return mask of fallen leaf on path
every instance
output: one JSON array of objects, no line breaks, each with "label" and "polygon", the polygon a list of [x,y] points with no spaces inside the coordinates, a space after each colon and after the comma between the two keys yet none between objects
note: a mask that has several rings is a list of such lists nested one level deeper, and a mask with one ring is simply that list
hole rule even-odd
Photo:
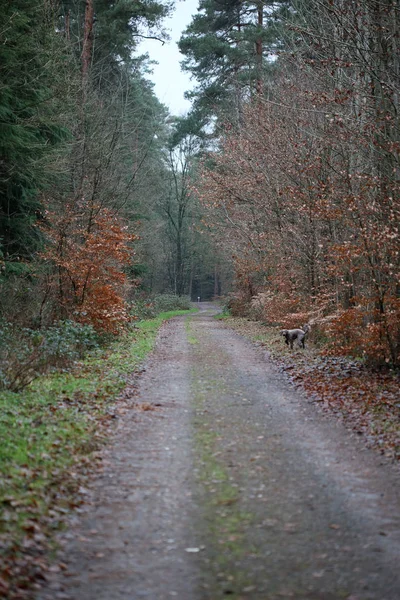
[{"label": "fallen leaf on path", "polygon": [[218,501],[219,506],[220,505],[223,505],[228,506],[233,504],[238,501],[238,498],[231,498],[227,499],[223,499]]},{"label": "fallen leaf on path", "polygon": [[156,410],[156,406],[148,403],[140,403],[136,405],[136,407],[137,409],[143,411],[152,411]]}]

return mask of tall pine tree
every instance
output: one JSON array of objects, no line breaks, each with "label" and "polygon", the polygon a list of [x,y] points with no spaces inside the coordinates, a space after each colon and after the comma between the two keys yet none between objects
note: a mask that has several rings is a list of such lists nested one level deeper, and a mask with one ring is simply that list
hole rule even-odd
[{"label": "tall pine tree", "polygon": [[193,100],[193,110],[202,125],[216,115],[232,118],[237,122],[240,118],[243,100],[250,95],[262,92],[262,83],[266,71],[272,66],[276,53],[282,48],[282,22],[289,9],[291,2],[287,0],[277,2],[257,0],[200,0],[198,13],[193,19],[181,38],[179,44],[180,52],[185,55],[182,67],[191,73],[199,83],[194,91],[186,94]]},{"label": "tall pine tree", "polygon": [[69,69],[60,40],[55,31],[52,10],[47,3],[34,0],[16,0],[11,3],[2,3],[3,26],[0,31],[0,252],[6,260],[7,269],[20,269],[18,260],[29,258],[38,247],[41,238],[35,223],[42,210],[40,194],[48,185],[53,176],[46,167],[45,158],[59,142],[69,134],[59,116],[60,106],[56,91],[61,79]]}]

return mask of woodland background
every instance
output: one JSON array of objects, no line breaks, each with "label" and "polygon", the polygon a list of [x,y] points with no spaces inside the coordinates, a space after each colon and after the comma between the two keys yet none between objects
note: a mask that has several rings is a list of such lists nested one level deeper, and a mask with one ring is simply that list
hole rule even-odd
[{"label": "woodland background", "polygon": [[15,390],[30,378],[15,374],[15,360],[47,364],[67,339],[72,353],[90,346],[98,333],[118,334],[152,304],[155,294],[166,293],[204,299],[229,295],[227,303],[233,314],[245,315],[275,326],[297,326],[308,321],[329,352],[354,356],[373,365],[397,367],[400,361],[399,160],[399,33],[400,5],[398,0],[294,0],[290,1],[200,0],[199,10],[179,42],[184,68],[193,75],[192,110],[185,118],[172,116],[155,96],[148,77],[152,58],[139,52],[142,37],[168,38],[162,20],[174,9],[173,2],[150,0],[17,0],[1,5],[0,52],[0,307],[1,385]]},{"label": "woodland background", "polygon": [[[190,308],[190,300],[221,298],[231,326],[266,348],[275,365],[306,392],[307,398],[332,412],[388,458],[399,458],[400,270],[399,68],[400,0],[199,0],[199,10],[179,41],[184,67],[196,83],[188,94],[193,108],[184,118],[171,115],[155,96],[150,79],[151,57],[141,53],[140,41],[147,36],[166,41],[163,20],[179,4],[163,0],[5,0],[0,3],[0,501],[0,596],[12,600],[33,599],[50,572],[66,570],[66,564],[54,563],[55,535],[68,525],[69,513],[84,501],[86,482],[102,460],[98,453],[116,419],[135,404],[135,382],[164,319],[176,314],[165,310]],[[286,350],[279,329],[311,323],[311,337],[304,352]],[[152,409],[145,403],[134,406],[138,410]]]}]

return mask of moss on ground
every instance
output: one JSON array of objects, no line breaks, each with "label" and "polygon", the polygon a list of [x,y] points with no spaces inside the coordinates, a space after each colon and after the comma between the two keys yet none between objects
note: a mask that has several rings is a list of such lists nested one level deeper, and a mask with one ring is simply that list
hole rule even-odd
[{"label": "moss on ground", "polygon": [[[211,558],[208,575],[213,583],[218,582],[218,588],[212,591],[215,597],[225,597],[226,593],[232,598],[241,598],[241,591],[251,584],[246,571],[237,567],[250,551],[246,537],[246,531],[253,518],[251,514],[243,510],[240,504],[239,490],[232,478],[221,452],[222,436],[207,410],[207,399],[212,402],[209,390],[202,389],[201,383],[196,381],[197,377],[192,376],[192,397],[196,415],[194,422],[195,458],[197,476],[200,488],[200,499],[207,543],[207,555]],[[208,379],[208,384],[213,383],[213,396],[220,392],[221,382]]]},{"label": "moss on ground", "polygon": [[189,316],[185,321],[185,328],[188,342],[193,345],[198,344],[198,339],[194,336],[192,326],[192,322]]}]

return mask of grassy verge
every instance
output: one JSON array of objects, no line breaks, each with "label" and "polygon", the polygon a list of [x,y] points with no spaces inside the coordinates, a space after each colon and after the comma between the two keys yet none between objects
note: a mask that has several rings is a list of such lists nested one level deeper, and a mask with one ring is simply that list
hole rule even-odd
[{"label": "grassy verge", "polygon": [[0,597],[13,599],[30,598],[45,576],[48,558],[54,548],[54,533],[64,526],[69,511],[80,503],[85,493],[84,483],[99,459],[97,451],[106,438],[107,430],[113,420],[111,406],[152,349],[159,329],[164,320],[189,311],[175,311],[161,314],[154,319],[140,322],[129,332],[109,346],[75,365],[71,371],[40,378],[20,393],[0,392]]}]

